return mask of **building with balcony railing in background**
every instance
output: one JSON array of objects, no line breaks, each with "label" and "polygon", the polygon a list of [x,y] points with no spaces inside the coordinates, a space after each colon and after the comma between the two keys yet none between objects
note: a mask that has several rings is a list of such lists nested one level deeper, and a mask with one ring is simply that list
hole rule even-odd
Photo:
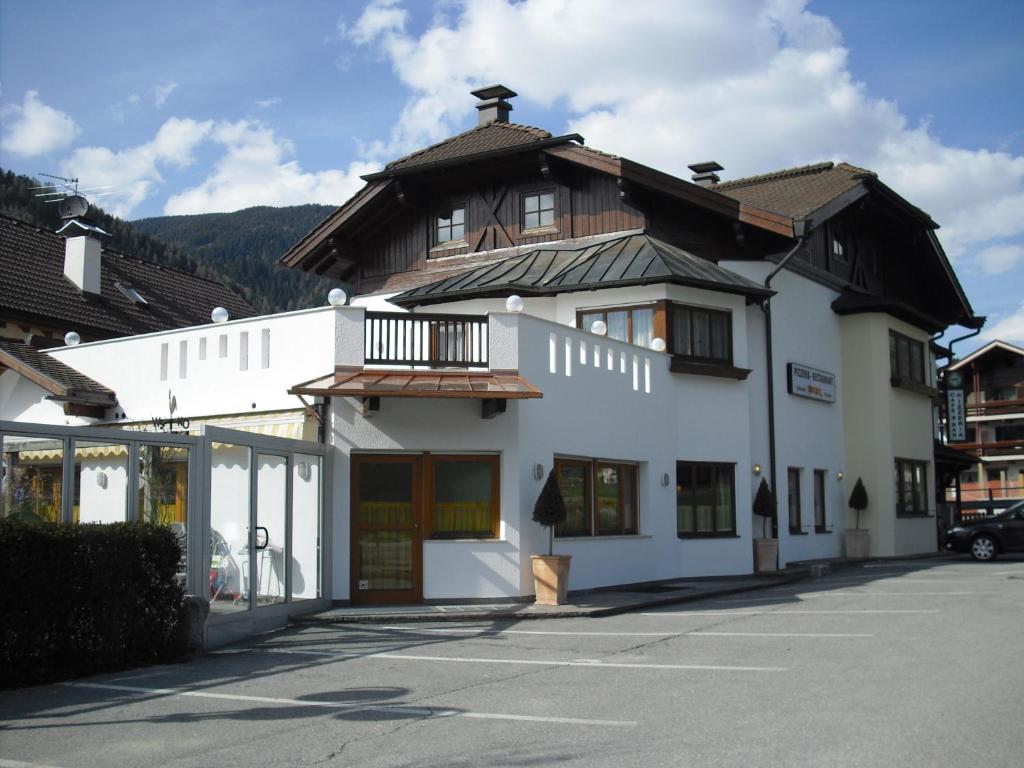
[{"label": "building with balcony railing in background", "polygon": [[1024,349],[1002,341],[994,341],[948,367],[947,372],[958,371],[963,375],[966,399],[967,440],[950,444],[976,457],[976,465],[961,474],[961,497],[964,514],[991,512],[1009,505],[1006,501],[1024,498]]}]

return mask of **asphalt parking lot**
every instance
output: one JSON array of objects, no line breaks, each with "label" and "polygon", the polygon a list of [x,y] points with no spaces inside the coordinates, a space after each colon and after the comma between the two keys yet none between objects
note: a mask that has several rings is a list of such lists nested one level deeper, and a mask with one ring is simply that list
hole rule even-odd
[{"label": "asphalt parking lot", "polygon": [[989,564],[956,558],[866,564],[787,586],[648,611],[601,618],[429,624],[309,625],[276,633],[189,662],[0,693],[0,765],[70,768],[137,766],[540,766],[964,766],[994,768],[1024,765],[1024,557],[1005,557]]}]

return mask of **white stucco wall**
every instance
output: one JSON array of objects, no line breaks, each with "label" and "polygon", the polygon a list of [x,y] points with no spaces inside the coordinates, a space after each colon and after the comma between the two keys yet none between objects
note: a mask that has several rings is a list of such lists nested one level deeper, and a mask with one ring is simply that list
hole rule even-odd
[{"label": "white stucco wall", "polygon": [[0,374],[0,420],[18,421],[47,424],[78,426],[88,424],[91,420],[65,414],[62,404],[46,399],[49,393],[41,387],[13,370],[7,370]]}]

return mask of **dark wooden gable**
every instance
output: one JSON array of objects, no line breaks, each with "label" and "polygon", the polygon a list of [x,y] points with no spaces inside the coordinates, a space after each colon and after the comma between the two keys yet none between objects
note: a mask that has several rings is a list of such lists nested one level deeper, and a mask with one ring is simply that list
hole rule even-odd
[{"label": "dark wooden gable", "polygon": [[[518,248],[539,243],[645,228],[648,220],[644,212],[626,199],[614,177],[537,155],[514,163],[475,164],[458,172],[450,171],[400,181],[400,195],[390,204],[391,216],[381,216],[377,225],[353,241],[357,264],[357,282],[360,292],[404,288],[436,279],[439,274],[461,268],[467,269],[482,260],[510,255]],[[523,205],[526,196],[551,192],[554,202],[554,222],[549,226],[524,230]],[[464,210],[464,237],[458,242],[438,243],[436,237],[437,217],[458,208]]]}]

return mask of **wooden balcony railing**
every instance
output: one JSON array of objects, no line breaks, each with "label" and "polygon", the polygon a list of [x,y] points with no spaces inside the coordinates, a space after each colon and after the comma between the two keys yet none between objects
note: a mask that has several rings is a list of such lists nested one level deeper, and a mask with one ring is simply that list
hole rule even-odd
[{"label": "wooden balcony railing", "polygon": [[365,317],[364,362],[368,365],[393,365],[426,366],[432,368],[467,368],[488,366],[488,321],[486,316],[443,314],[406,314],[367,311]]},{"label": "wooden balcony railing", "polygon": [[980,403],[967,403],[967,416],[987,416],[1004,415],[1009,417],[1018,416],[1024,418],[1024,399],[1012,399],[1006,400],[987,401]]},{"label": "wooden balcony railing", "polygon": [[955,442],[950,444],[955,448],[980,457],[984,456],[1017,454],[1018,453],[1024,456],[1024,440],[1016,440],[991,441],[978,443],[979,442]]}]

